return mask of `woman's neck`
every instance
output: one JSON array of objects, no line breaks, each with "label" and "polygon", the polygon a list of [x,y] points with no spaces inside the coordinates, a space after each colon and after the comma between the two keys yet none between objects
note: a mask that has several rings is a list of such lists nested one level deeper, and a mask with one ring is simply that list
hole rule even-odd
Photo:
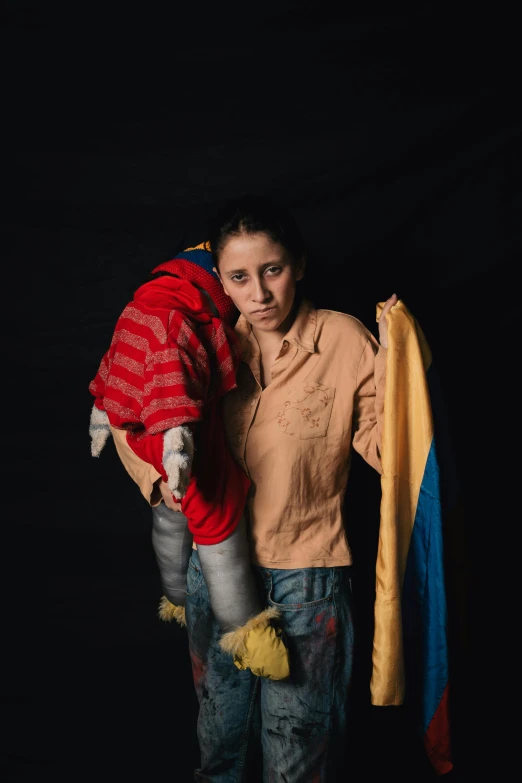
[{"label": "woman's neck", "polygon": [[266,331],[258,330],[253,327],[252,331],[260,350],[261,355],[266,354],[271,354],[278,351],[284,336],[287,332],[279,329],[275,331]]}]

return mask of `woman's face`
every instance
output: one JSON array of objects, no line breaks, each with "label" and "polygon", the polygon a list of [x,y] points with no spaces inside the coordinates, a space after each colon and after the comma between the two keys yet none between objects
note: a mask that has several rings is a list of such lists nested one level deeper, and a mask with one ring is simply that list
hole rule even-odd
[{"label": "woman's face", "polygon": [[229,238],[221,251],[219,258],[219,273],[225,292],[229,295],[240,312],[257,331],[287,331],[286,321],[292,310],[296,289],[296,282],[304,277],[304,262],[295,263],[286,249],[262,232],[253,234],[244,234]]}]

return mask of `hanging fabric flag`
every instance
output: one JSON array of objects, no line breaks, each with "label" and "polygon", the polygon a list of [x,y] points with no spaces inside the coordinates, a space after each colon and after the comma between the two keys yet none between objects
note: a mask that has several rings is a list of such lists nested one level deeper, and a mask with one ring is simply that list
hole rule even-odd
[{"label": "hanging fabric flag", "polygon": [[[439,775],[452,770],[449,717],[448,629],[443,546],[443,516],[452,500],[444,497],[441,488],[441,460],[447,444],[438,442],[436,422],[441,401],[429,346],[419,325],[400,299],[387,315],[388,347],[383,429],[380,526],[377,552],[371,690],[371,703],[380,706],[408,704],[414,706],[429,761]],[[384,306],[381,302],[377,307],[377,320]]]}]

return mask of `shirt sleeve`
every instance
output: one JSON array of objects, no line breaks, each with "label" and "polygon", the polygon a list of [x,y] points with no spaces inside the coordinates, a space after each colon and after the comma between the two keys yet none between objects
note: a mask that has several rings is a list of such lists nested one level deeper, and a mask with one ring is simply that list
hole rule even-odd
[{"label": "shirt sleeve", "polygon": [[109,359],[109,350],[104,355],[101,361],[96,375],[89,385],[89,391],[94,397],[94,403],[99,410],[104,410],[103,399],[105,392],[106,381],[109,373],[110,362]]},{"label": "shirt sleeve", "polygon": [[194,423],[201,420],[203,413],[203,407],[208,398],[210,385],[211,365],[210,358],[201,341],[189,323],[179,313],[174,312],[166,343],[158,346],[153,350],[149,349],[145,366],[141,420],[147,434],[152,435],[186,424]]},{"label": "shirt sleeve", "polygon": [[384,408],[384,394],[387,350],[378,344],[375,338],[371,335],[366,344],[358,367],[357,382],[354,400],[354,424],[353,447],[369,465],[382,475],[381,455]]},{"label": "shirt sleeve", "polygon": [[[204,405],[209,393],[210,375],[210,359],[202,343],[190,322],[177,311],[172,311],[165,338],[158,340],[152,325],[141,321],[134,326],[139,338],[138,344],[146,347],[141,364],[131,361],[132,355],[125,357],[124,369],[142,366],[142,375],[136,372],[125,375],[125,382],[115,376],[113,395],[119,402],[117,426],[125,432],[124,440],[137,459],[137,464],[147,463],[154,472],[155,480],[161,476],[167,482],[167,474],[163,465],[164,431],[184,425],[191,426],[202,418]],[[133,422],[128,401],[128,397],[139,402],[139,423]],[[143,489],[145,496],[149,490],[149,479],[145,478]],[[123,461],[128,470],[130,462],[128,454]],[[133,342],[126,337],[127,342],[131,342],[130,351],[134,348]],[[138,475],[144,477],[141,467]]]},{"label": "shirt sleeve", "polygon": [[118,455],[127,472],[139,488],[140,492],[148,503],[152,506],[158,505],[161,501],[162,497],[160,492],[155,483],[161,476],[152,464],[145,461],[138,456],[129,445],[127,441],[127,434],[125,431],[111,427],[111,430]]},{"label": "shirt sleeve", "polygon": [[164,432],[185,425],[191,427],[202,418],[205,403],[208,398],[211,368],[210,359],[201,341],[186,319],[178,311],[173,311],[167,341],[155,345],[151,339],[147,352],[143,382],[141,420],[141,427],[137,429],[129,428],[126,442],[139,458],[152,465],[158,474],[167,482],[167,475],[163,463]]}]

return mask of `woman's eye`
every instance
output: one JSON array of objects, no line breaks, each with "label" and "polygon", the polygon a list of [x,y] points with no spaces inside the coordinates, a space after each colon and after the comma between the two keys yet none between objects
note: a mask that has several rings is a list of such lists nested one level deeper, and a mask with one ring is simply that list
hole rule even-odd
[{"label": "woman's eye", "polygon": [[272,275],[277,274],[281,271],[281,267],[277,266],[274,266],[267,268],[266,272]]},{"label": "woman's eye", "polygon": [[232,280],[236,282],[242,282],[245,277],[245,275],[239,273],[237,274],[232,276],[231,279]]}]

